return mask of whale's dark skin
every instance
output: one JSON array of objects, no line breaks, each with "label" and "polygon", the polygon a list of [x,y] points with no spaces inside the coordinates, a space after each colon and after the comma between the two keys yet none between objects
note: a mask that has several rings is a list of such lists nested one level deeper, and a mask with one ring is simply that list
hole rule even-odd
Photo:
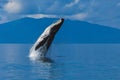
[{"label": "whale's dark skin", "polygon": [[48,41],[47,44],[47,50],[49,48],[56,34],[60,28],[63,23],[64,19],[62,18],[61,20],[62,22],[53,26],[53,28],[51,28],[49,36],[44,37],[43,41],[38,42],[40,43],[35,47],[35,50],[40,49],[38,48],[44,45],[46,41]]},{"label": "whale's dark skin", "polygon": [[45,60],[45,62],[47,58],[46,57],[47,52],[50,47],[50,45],[51,45],[53,40],[54,40],[56,33],[58,32],[62,25],[64,21],[64,20],[62,17],[61,19],[47,27],[45,30],[38,39],[35,43],[31,49],[30,53],[30,57],[33,57],[35,59]]}]

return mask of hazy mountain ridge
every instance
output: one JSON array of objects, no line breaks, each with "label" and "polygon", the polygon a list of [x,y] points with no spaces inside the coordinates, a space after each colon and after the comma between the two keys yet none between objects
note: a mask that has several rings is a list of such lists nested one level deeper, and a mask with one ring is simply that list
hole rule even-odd
[{"label": "hazy mountain ridge", "polygon": [[[57,43],[120,43],[120,30],[118,29],[108,27],[95,24],[91,24],[86,22],[81,21],[77,21],[65,20],[65,21],[60,30],[57,34],[55,39],[54,42]],[[29,18],[25,18],[21,19],[4,24],[1,24],[0,27],[0,43],[34,43],[36,40],[44,30],[44,29],[52,23],[56,21],[58,19],[48,18],[37,19]]]}]

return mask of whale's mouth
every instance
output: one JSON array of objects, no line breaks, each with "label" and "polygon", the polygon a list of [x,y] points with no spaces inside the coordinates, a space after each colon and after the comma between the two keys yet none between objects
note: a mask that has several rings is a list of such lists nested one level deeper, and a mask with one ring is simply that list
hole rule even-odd
[{"label": "whale's mouth", "polygon": [[52,24],[45,29],[45,30],[41,35],[33,46],[30,51],[30,53],[29,57],[34,57],[35,60],[37,58],[38,60],[38,57],[42,59],[43,57],[44,59],[42,60],[46,60],[47,58],[46,59],[46,54],[52,42],[53,41],[56,34],[59,30],[60,29],[62,24],[63,24],[64,20],[62,17],[61,19],[57,21],[57,22]]},{"label": "whale's mouth", "polygon": [[54,37],[59,30],[61,26],[63,23],[64,19],[63,18],[59,20],[55,23],[54,23],[51,25],[46,29],[46,34],[48,30],[49,34],[47,35],[41,36],[43,37],[41,41],[39,42],[38,43],[35,48],[35,50],[39,49],[40,47],[46,44],[46,46],[47,50],[50,46],[52,41],[53,41]]},{"label": "whale's mouth", "polygon": [[50,31],[51,35],[55,35],[56,33],[56,31],[57,33],[64,21],[64,19],[62,17],[61,19],[56,22],[57,23],[52,24],[51,30]]}]

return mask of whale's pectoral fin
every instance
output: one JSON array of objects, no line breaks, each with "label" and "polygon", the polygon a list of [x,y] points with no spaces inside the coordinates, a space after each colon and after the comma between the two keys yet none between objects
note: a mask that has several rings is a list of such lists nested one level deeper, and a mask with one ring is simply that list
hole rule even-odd
[{"label": "whale's pectoral fin", "polygon": [[35,50],[39,49],[39,47],[43,46],[48,39],[50,37],[46,36],[48,37],[43,38],[43,40],[36,45]]}]

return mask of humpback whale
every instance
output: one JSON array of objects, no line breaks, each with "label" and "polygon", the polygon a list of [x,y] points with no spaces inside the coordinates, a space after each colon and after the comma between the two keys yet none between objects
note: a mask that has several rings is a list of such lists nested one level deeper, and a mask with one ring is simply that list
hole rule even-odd
[{"label": "humpback whale", "polygon": [[30,50],[30,54],[29,57],[33,60],[41,60],[46,61],[48,58],[46,56],[48,49],[49,49],[52,42],[53,41],[56,34],[59,30],[64,21],[64,20],[62,17],[61,19],[47,27],[37,40]]}]

